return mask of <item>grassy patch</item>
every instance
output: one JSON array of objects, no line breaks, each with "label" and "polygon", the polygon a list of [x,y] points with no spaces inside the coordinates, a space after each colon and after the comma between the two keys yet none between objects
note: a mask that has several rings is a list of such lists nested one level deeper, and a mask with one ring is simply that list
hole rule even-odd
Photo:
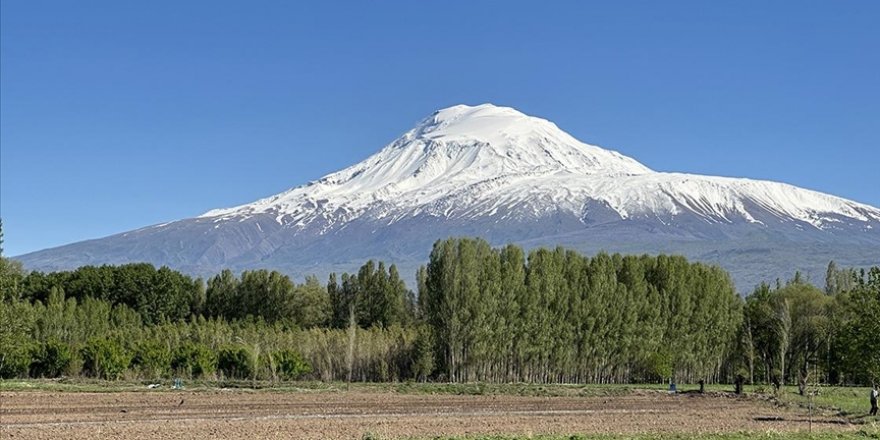
[{"label": "grassy patch", "polygon": [[[530,384],[522,383],[502,384],[480,383],[428,383],[412,382],[366,383],[358,382],[349,384],[344,382],[297,381],[207,380],[184,380],[185,389],[193,390],[227,388],[278,391],[297,391],[302,390],[335,392],[340,391],[383,392],[393,392],[407,394],[488,395],[555,396],[591,396],[624,395],[637,391],[663,391],[669,389],[667,384]],[[0,390],[9,391],[43,390],[47,391],[94,392],[136,391],[145,390],[148,384],[157,383],[161,385],[160,389],[170,389],[171,380],[147,381],[118,380],[114,381],[80,378],[63,378],[59,379],[38,379],[0,380]],[[707,392],[732,392],[733,388],[729,385],[706,385]],[[833,394],[828,394],[825,402],[831,404],[849,392],[845,391]],[[695,385],[679,384],[679,392],[697,391],[699,387]],[[746,387],[746,393],[764,393],[769,392],[763,387]],[[859,393],[867,389],[855,388],[841,388],[840,390],[855,390]]]},{"label": "grassy patch", "polygon": [[[0,380],[0,391],[44,391],[67,392],[100,392],[104,393],[121,392],[153,392],[172,391],[173,380],[167,379],[152,381],[128,381],[124,380],[112,381],[78,378],[63,378],[59,379],[44,379]],[[223,381],[185,380],[182,388],[189,391],[204,391],[222,389],[235,389],[245,391],[300,392],[313,391],[325,391],[330,392],[346,390],[346,383],[333,383],[298,381],[281,382],[234,380]],[[157,388],[149,388],[154,384],[159,384]]]},{"label": "grassy patch", "polygon": [[[815,392],[812,401],[814,408],[829,410],[850,418],[866,418],[870,408],[869,397],[870,388],[864,387],[819,387],[809,389]],[[796,387],[784,387],[777,396],[778,401],[787,404],[808,408],[810,404],[810,396],[799,396]]]},{"label": "grassy patch", "polygon": [[[431,437],[432,440],[574,440],[743,440],[748,439],[771,440],[864,440],[880,438],[877,428],[852,432],[820,432],[811,434],[806,432],[781,433],[775,432],[748,432],[717,434],[650,434],[628,435],[568,435],[562,436],[558,435],[542,436],[487,436],[465,437]],[[378,437],[367,437],[378,440]]]},{"label": "grassy patch", "polygon": [[[259,391],[286,392],[343,392],[347,391],[368,392],[388,392],[406,394],[481,395],[509,395],[549,397],[558,396],[590,396],[625,395],[637,390],[662,389],[662,386],[636,385],[514,384],[496,384],[480,383],[462,384],[405,382],[391,383],[359,383],[300,381],[273,382],[267,381],[234,380],[226,381],[205,381],[194,380],[183,382],[184,388],[193,391],[226,388]],[[42,379],[0,380],[0,391],[39,391],[84,392],[161,391],[171,389],[172,380],[148,381],[112,381],[78,378]],[[154,383],[159,384],[159,388],[151,389],[147,386]]]}]

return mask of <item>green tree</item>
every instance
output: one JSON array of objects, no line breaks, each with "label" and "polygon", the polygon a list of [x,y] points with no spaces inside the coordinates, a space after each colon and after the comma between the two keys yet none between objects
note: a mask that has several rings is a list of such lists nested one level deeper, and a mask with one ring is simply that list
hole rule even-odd
[{"label": "green tree", "polygon": [[308,276],[304,284],[297,286],[294,291],[292,302],[292,315],[294,322],[302,327],[310,328],[308,327],[326,326],[330,320],[331,309],[330,298],[325,287],[313,276]]},{"label": "green tree", "polygon": [[3,254],[3,230],[2,219],[0,219],[0,301],[4,301],[16,299],[22,297],[22,284],[25,274],[20,262],[8,259]]},{"label": "green tree", "polygon": [[231,270],[225,269],[219,274],[209,279],[206,291],[206,315],[213,317],[224,317],[228,319],[234,319],[243,317],[238,295],[239,281]]},{"label": "green tree", "polygon": [[835,338],[839,353],[838,360],[846,382],[867,384],[880,382],[880,336],[880,305],[880,267],[872,267],[866,275],[862,275],[851,291],[839,296],[842,317],[838,322],[839,328]]}]

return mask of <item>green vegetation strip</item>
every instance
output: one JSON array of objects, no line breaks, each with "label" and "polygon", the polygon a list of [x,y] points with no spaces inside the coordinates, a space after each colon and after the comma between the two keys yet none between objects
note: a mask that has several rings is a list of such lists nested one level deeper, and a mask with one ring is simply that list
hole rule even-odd
[{"label": "green vegetation strip", "polygon": [[[561,436],[557,435],[545,436],[487,436],[465,437],[431,437],[432,440],[560,440],[736,440],[747,439],[780,440],[815,440],[876,439],[880,437],[876,428],[848,433],[829,432],[811,433],[803,432],[787,433],[765,432],[749,432],[718,434],[658,434],[636,435],[569,435]],[[362,438],[365,440],[370,439],[380,440],[381,438],[366,433]]]},{"label": "green vegetation strip", "polygon": [[[238,380],[217,381],[205,380],[185,380],[182,388],[190,391],[213,390],[222,388],[246,391],[281,392],[386,392],[406,394],[471,395],[508,395],[549,397],[566,396],[601,396],[624,395],[640,390],[663,390],[665,385],[644,384],[640,385],[526,384],[507,384],[475,383],[471,384],[403,382],[393,383],[360,383],[305,381],[283,381],[279,382]],[[0,390],[5,391],[107,392],[122,392],[126,391],[145,392],[171,391],[173,382],[169,380],[149,381],[112,381],[81,378],[65,378],[63,379],[22,379],[0,380]],[[706,387],[711,391],[722,387]],[[159,384],[154,388],[148,388],[153,384]]]},{"label": "green vegetation strip", "polygon": [[[406,287],[395,266],[367,261],[357,273],[330,277],[325,285],[310,276],[303,285],[274,270],[245,271],[239,277],[227,270],[205,282],[170,269],[141,264],[79,268],[69,272],[26,272],[13,261],[0,257],[0,379],[79,378],[85,382],[13,382],[2,389],[79,389],[103,391],[102,379],[120,382],[110,390],[135,390],[180,378],[192,389],[217,387],[330,391],[352,388],[340,381],[395,384],[362,386],[392,392],[461,394],[576,395],[612,394],[629,390],[625,387],[503,385],[509,383],[679,383],[679,390],[695,391],[682,382],[800,384],[797,394],[817,394],[814,401],[769,385],[751,390],[782,404],[828,408],[855,417],[867,406],[868,389],[855,389],[837,393],[819,384],[872,384],[880,380],[880,266],[858,271],[829,264],[824,292],[797,274],[790,282],[759,286],[743,301],[723,270],[674,256],[583,255],[563,248],[526,250],[513,245],[495,249],[481,239],[438,240],[426,266],[417,271],[417,294]],[[301,380],[323,380],[331,383],[302,385]],[[731,387],[709,387],[707,391],[731,391]],[[423,381],[461,383],[418,385]],[[664,389],[664,384],[640,388]]]}]

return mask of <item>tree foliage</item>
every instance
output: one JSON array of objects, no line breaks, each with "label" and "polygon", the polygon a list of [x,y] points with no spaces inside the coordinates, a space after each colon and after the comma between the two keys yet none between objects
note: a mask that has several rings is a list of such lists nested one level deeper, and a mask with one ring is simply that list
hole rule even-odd
[{"label": "tree foliage", "polygon": [[341,275],[341,284],[337,282],[336,273],[330,275],[327,287],[331,303],[330,320],[331,327],[344,328],[348,326],[350,313],[353,312],[357,323],[362,329],[374,326],[385,327],[408,324],[412,321],[414,312],[413,300],[395,265],[386,268],[385,263],[371,260],[360,267],[357,274],[352,275],[345,273]]},{"label": "tree foliage", "polygon": [[73,271],[28,273],[0,256],[0,377],[50,377],[84,375],[106,379],[187,377],[212,379],[281,380],[301,379],[382,381],[403,380],[566,382],[597,383],[645,381],[729,381],[741,373],[753,382],[803,383],[809,381],[864,384],[880,380],[880,268],[858,271],[829,264],[824,291],[810,285],[797,272],[789,283],[762,284],[743,300],[736,294],[727,273],[717,267],[688,261],[681,256],[626,256],[602,253],[589,257],[564,248],[525,250],[513,245],[493,249],[485,240],[464,238],[437,241],[427,264],[416,271],[416,293],[408,289],[395,265],[369,260],[355,273],[331,274],[325,286],[312,276],[300,284],[278,271],[248,270],[237,276],[227,269],[204,282],[176,271],[144,264],[82,267]]},{"label": "tree foliage", "polygon": [[866,274],[850,269],[837,269],[833,262],[829,266],[824,292],[796,277],[787,283],[773,288],[765,284],[760,285],[746,299],[739,348],[739,361],[748,366],[752,381],[763,382],[798,383],[820,381],[828,383],[869,383],[880,378],[880,344],[878,318],[880,314],[880,268],[874,267]]},{"label": "tree foliage", "polygon": [[[436,336],[439,367],[449,381],[500,380],[551,382],[623,382],[637,379],[670,379],[659,375],[670,374],[685,380],[720,377],[727,350],[732,344],[741,319],[741,303],[727,274],[718,268],[687,262],[683,257],[627,257],[603,254],[590,258],[562,248],[533,250],[524,262],[524,252],[515,246],[495,250],[484,240],[454,239],[436,242],[426,271],[424,313]],[[672,368],[658,368],[658,355],[667,362]]]}]

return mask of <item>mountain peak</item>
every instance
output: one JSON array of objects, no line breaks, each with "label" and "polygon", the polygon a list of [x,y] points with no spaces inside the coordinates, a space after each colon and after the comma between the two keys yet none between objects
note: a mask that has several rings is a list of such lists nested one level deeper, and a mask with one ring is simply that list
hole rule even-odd
[{"label": "mountain peak", "polygon": [[415,137],[427,139],[462,140],[471,139],[491,144],[505,143],[512,140],[527,141],[539,138],[556,138],[566,143],[578,142],[551,122],[544,119],[527,115],[513,108],[484,103],[476,106],[456,105],[435,111],[431,116],[421,121],[410,133]]},{"label": "mountain peak", "polygon": [[425,120],[435,124],[447,125],[478,120],[481,118],[493,118],[511,124],[530,117],[515,109],[510,107],[499,106],[489,103],[485,103],[473,106],[462,104],[452,106],[435,111],[431,116]]},{"label": "mountain peak", "polygon": [[310,183],[244,206],[208,211],[202,217],[239,218],[265,213],[273,215],[279,224],[305,228],[312,224],[329,230],[360,218],[396,219],[424,214],[445,218],[488,215],[504,210],[515,216],[542,216],[564,211],[580,216],[597,206],[607,207],[620,219],[649,216],[668,219],[688,213],[709,222],[740,222],[764,224],[769,216],[799,221],[820,228],[835,224],[841,218],[869,223],[880,219],[880,210],[842,199],[773,182],[654,172],[628,156],[581,142],[547,120],[527,115],[509,107],[484,104],[475,106],[459,105],[436,111],[386,147],[361,162]]},{"label": "mountain peak", "polygon": [[586,144],[576,139],[548,120],[524,114],[513,108],[484,103],[476,106],[457,105],[436,111],[386,148],[399,149],[408,146],[425,144],[430,146],[424,152],[438,148],[460,149],[464,147],[477,150],[477,154],[487,161],[493,161],[507,171],[518,170],[536,170],[570,172],[580,174],[623,174],[627,175],[650,173],[650,169],[633,159],[612,151]]},{"label": "mountain peak", "polygon": [[[713,263],[724,260],[745,289],[766,278],[796,271],[819,273],[831,258],[845,265],[876,264],[880,233],[880,209],[825,194],[775,182],[652,171],[635,160],[612,151],[582,143],[547,120],[530,116],[511,108],[485,104],[474,106],[459,105],[436,111],[367,159],[317,180],[249,204],[210,211],[197,218],[168,223],[26,256],[22,260],[32,269],[56,268],[60,265],[103,264],[140,260],[216,273],[221,267],[239,270],[270,266],[301,272],[357,270],[348,263],[373,258],[405,262],[413,271],[436,239],[477,234],[496,244],[515,242],[531,247],[567,244],[584,251],[673,252]],[[812,259],[803,266],[793,266],[791,255],[807,255]]]},{"label": "mountain peak", "polygon": [[550,121],[525,114],[512,108],[487,104],[474,106],[458,105],[438,110],[381,150],[361,162],[310,183],[250,204],[232,208],[208,211],[203,217],[250,215],[257,212],[274,212],[296,223],[313,212],[310,207],[323,200],[328,202],[323,209],[343,207],[349,212],[357,212],[380,201],[393,201],[414,206],[438,200],[463,188],[489,185],[493,182],[517,178],[562,175],[589,176],[593,175],[614,176],[640,175],[654,172],[637,161],[613,151],[583,143],[562,130]]}]

